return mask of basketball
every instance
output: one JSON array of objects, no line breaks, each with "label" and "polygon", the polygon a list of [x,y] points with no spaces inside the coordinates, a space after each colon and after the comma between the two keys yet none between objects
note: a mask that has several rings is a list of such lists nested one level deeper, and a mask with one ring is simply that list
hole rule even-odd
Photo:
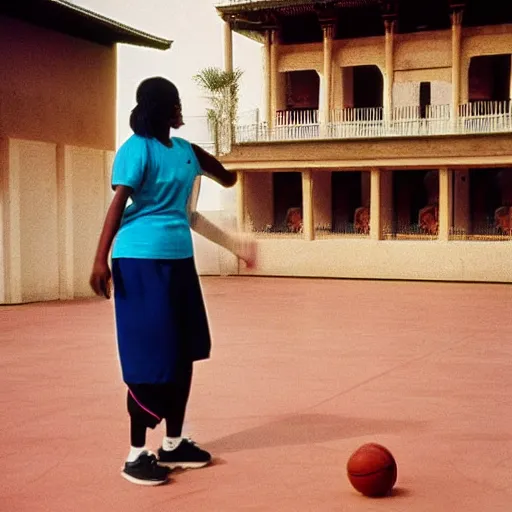
[{"label": "basketball", "polygon": [[389,450],[378,444],[374,443],[370,443],[362,446],[355,451],[348,460],[347,467],[348,478],[353,487],[362,494],[369,497],[377,497],[389,494],[396,482],[397,476],[397,467],[395,459]]}]

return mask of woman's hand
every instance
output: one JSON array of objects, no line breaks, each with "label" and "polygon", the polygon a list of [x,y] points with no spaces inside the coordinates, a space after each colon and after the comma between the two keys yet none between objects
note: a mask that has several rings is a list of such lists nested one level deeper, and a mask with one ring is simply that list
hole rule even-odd
[{"label": "woman's hand", "polygon": [[124,210],[128,199],[134,190],[127,186],[116,186],[114,197],[107,213],[98,246],[92,272],[90,279],[90,285],[96,295],[109,299],[111,295],[111,272],[108,263],[108,257],[112,242],[119,228]]},{"label": "woman's hand", "polygon": [[237,257],[245,262],[248,269],[255,268],[257,263],[257,244],[256,240],[252,237],[248,235],[242,235],[238,234],[237,236],[235,253]]},{"label": "woman's hand", "polygon": [[100,262],[95,262],[90,279],[90,285],[96,295],[105,297],[106,299],[110,299],[111,295],[111,271],[107,262],[105,260]]}]

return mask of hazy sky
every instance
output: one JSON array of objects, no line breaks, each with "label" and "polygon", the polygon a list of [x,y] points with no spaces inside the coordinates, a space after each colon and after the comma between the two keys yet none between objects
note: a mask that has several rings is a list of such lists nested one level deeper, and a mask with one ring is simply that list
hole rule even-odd
[{"label": "hazy sky", "polygon": [[[184,128],[175,133],[189,139],[201,138],[204,128],[202,120],[193,117],[203,115],[207,104],[191,77],[200,70],[209,66],[223,67],[223,23],[215,8],[216,0],[72,0],[77,4],[139,29],[175,41],[169,51],[163,51],[120,45],[118,55],[118,143],[123,142],[131,133],[128,124],[129,114],[134,105],[135,90],[139,82],[149,76],[160,75],[172,80],[179,88],[182,99],[185,118],[192,117]],[[240,108],[242,112],[260,107],[262,98],[261,45],[234,33],[234,65],[244,71],[241,87]],[[221,195],[217,186],[204,181],[199,206],[203,210],[221,210]]]}]

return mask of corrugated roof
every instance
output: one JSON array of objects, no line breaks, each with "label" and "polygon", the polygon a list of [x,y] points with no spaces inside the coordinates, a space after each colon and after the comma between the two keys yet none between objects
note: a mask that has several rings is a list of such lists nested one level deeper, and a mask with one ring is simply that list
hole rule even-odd
[{"label": "corrugated roof", "polygon": [[65,0],[0,0],[0,14],[22,20],[32,24],[80,38],[107,45],[119,43],[148,47],[163,50],[170,49],[172,41],[149,34],[106,17]]}]

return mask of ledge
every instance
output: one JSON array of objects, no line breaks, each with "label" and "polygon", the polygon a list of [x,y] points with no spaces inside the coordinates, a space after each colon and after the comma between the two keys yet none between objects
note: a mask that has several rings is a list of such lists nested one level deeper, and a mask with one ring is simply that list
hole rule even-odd
[{"label": "ledge", "polygon": [[346,168],[370,168],[375,167],[391,169],[405,167],[413,169],[446,166],[455,167],[460,166],[483,167],[512,166],[512,134],[508,133],[493,134],[452,135],[398,138],[358,139],[268,142],[246,143],[233,146],[231,153],[220,158],[222,162],[229,170],[277,170],[314,168],[319,169]]}]

